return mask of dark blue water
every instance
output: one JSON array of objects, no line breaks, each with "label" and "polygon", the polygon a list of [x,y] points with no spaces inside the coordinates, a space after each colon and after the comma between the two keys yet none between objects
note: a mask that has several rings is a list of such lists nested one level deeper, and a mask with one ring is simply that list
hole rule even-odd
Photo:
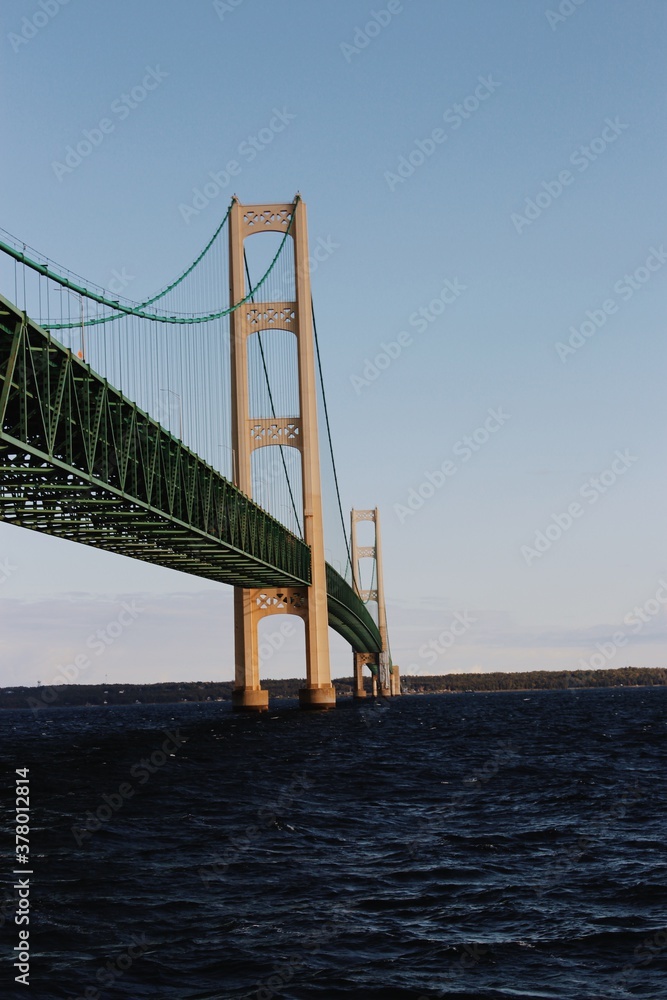
[{"label": "dark blue water", "polygon": [[[0,971],[3,997],[213,1000],[217,998],[405,998],[556,998],[560,1000],[667,997],[667,689],[407,697],[362,708],[343,702],[334,713],[308,714],[287,703],[259,718],[233,714],[221,704],[19,711],[0,713],[3,803],[13,809],[14,767],[30,767],[31,811],[30,988],[16,984],[8,956]],[[3,908],[5,957],[18,941],[11,893]],[[3,811],[2,847],[10,845],[11,813]],[[12,885],[13,856],[5,853],[3,874]]]}]

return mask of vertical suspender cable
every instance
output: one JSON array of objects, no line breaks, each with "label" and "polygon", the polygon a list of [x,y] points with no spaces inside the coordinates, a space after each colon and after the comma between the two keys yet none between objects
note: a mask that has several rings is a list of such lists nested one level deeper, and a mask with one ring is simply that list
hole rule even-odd
[{"label": "vertical suspender cable", "polygon": [[311,296],[311,305],[314,336],[320,383],[322,392],[323,404],[327,434],[332,463],[335,486],[339,511],[346,547],[348,562],[348,566],[352,566],[350,549],[345,524],[333,448],[327,404],[322,371],[321,359],[317,331],[313,301]]},{"label": "vertical suspender cable", "polygon": [[[258,333],[258,341],[263,369],[267,387],[272,416],[275,418],[276,414],[263,347],[260,330]],[[284,455],[283,445],[279,445],[283,468],[287,482],[288,489],[293,511],[298,529],[303,538],[303,533],[299,519],[290,482]],[[248,282],[249,288],[252,288],[249,272],[247,258],[244,249],[244,260],[246,275]],[[254,295],[251,299],[254,303]]]}]

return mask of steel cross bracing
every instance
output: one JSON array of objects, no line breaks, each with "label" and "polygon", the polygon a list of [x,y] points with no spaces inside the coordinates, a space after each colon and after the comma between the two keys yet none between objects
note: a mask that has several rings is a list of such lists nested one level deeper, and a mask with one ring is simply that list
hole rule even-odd
[{"label": "steel cross bracing", "polygon": [[[0,520],[228,584],[246,587],[302,586],[310,584],[310,551],[305,544],[255,503],[10,303],[0,295]],[[381,649],[380,633],[361,600],[343,577],[326,565],[328,622],[357,650],[367,652]]]}]

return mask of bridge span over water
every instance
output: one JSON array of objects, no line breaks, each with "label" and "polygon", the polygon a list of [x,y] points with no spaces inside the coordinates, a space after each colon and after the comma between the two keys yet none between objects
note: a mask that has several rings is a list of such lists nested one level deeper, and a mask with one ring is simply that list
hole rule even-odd
[{"label": "bridge span over water", "polygon": [[[329,445],[331,440],[310,287],[305,205],[299,197],[291,204],[247,206],[234,199],[221,225],[195,262],[161,292],[141,303],[119,298],[61,269],[10,238],[0,241],[6,276],[14,268],[15,302],[0,295],[0,520],[235,586],[235,708],[262,710],[269,705],[259,677],[259,621],[269,614],[296,614],[305,621],[306,683],[299,696],[303,707],[332,707],[335,701],[329,666],[328,626],[344,637],[353,647],[356,697],[364,697],[363,665],[371,667],[374,689],[400,694],[398,672],[389,655],[377,511],[352,511],[352,551],[345,531],[332,446],[331,465],[346,554],[339,570],[326,561],[318,425],[318,385]],[[252,286],[245,242],[260,233],[274,233],[274,253],[261,277]],[[374,522],[374,545],[358,546],[356,528],[364,520]],[[374,566],[370,586],[363,588],[359,561],[368,556]]]}]

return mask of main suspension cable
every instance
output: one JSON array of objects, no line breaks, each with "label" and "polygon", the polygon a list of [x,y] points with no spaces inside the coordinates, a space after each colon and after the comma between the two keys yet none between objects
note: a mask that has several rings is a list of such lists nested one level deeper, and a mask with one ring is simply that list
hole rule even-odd
[{"label": "main suspension cable", "polygon": [[[114,310],[116,315],[88,319],[85,326],[91,326],[118,319],[123,315],[132,315],[155,322],[185,325],[205,323],[227,316],[252,299],[257,290],[263,285],[276,264],[288,237],[294,216],[291,217],[279,247],[267,270],[262,277],[244,298],[227,308],[214,313],[201,315],[167,316],[144,312],[141,302],[127,307],[118,300],[110,300],[75,283],[53,271],[48,266],[40,264],[27,257],[24,251],[20,251],[0,239],[0,250],[24,265],[82,296]],[[75,328],[81,324],[76,323],[45,324],[45,329],[54,330]]]}]

